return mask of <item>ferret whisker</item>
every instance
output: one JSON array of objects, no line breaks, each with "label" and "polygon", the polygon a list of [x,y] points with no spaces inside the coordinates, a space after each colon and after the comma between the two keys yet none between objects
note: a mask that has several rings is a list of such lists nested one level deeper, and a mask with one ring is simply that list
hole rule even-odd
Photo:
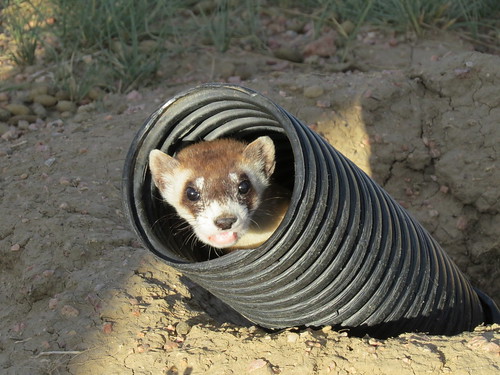
[{"label": "ferret whisker", "polygon": [[260,229],[261,227],[259,223],[255,220],[252,218],[250,219],[250,223],[254,225],[255,226]]}]

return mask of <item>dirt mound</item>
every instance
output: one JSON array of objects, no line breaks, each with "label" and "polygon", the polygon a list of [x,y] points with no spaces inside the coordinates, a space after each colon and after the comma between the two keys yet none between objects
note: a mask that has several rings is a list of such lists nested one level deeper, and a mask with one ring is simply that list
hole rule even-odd
[{"label": "dirt mound", "polygon": [[[307,374],[320,373],[395,374],[410,373],[497,374],[500,367],[500,326],[480,327],[476,332],[447,337],[408,334],[382,341],[349,337],[346,333],[324,330],[287,331],[271,334],[257,328],[224,323],[234,320],[220,305],[138,245],[122,213],[121,173],[126,150],[141,123],[160,103],[188,86],[146,91],[131,97],[108,96],[101,107],[79,116],[23,130],[19,138],[3,141],[1,161],[0,280],[1,290],[0,362],[3,374],[200,374],[204,373]],[[500,115],[497,91],[500,83],[499,57],[467,52],[414,62],[409,69],[362,73],[339,73],[324,75],[286,71],[255,75],[243,84],[266,94],[324,136],[372,176],[425,225],[472,281],[500,303],[499,199],[497,157]]]}]

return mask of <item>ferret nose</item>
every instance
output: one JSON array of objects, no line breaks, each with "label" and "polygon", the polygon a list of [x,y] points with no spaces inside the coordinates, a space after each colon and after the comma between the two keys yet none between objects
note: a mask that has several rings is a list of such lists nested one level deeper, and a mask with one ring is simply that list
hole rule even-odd
[{"label": "ferret nose", "polygon": [[217,227],[223,230],[226,230],[231,228],[233,224],[237,221],[237,218],[235,217],[229,216],[231,217],[220,217],[216,219],[215,220],[214,222]]}]

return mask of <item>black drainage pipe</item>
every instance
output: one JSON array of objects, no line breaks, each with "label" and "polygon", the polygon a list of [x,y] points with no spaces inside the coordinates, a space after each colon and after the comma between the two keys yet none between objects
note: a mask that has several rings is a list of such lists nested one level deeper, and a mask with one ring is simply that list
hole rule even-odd
[{"label": "black drainage pipe", "polygon": [[[414,331],[449,335],[472,329],[482,323],[500,322],[500,313],[492,300],[480,291],[476,291],[427,231],[367,175],[301,122],[267,98],[251,90],[239,86],[220,84],[206,84],[175,96],[153,113],[135,137],[126,159],[123,182],[125,208],[134,229],[147,248],[256,324],[268,328],[330,325],[350,328],[353,333],[384,337]],[[293,191],[290,206],[281,225],[269,240],[257,249],[237,251],[215,259],[209,259],[210,251],[204,245],[192,241],[186,231],[176,230],[180,224],[174,210],[162,202],[148,172],[148,154],[153,149],[160,149],[172,155],[180,148],[192,142],[223,137],[232,137],[250,141],[262,135],[268,135],[273,139],[277,149],[275,179]]]}]

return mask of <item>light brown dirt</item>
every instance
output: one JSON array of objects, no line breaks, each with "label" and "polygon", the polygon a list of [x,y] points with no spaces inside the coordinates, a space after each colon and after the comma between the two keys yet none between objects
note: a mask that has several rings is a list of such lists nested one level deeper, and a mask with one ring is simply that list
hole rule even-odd
[{"label": "light brown dirt", "polygon": [[[25,133],[20,138],[1,142],[0,265],[0,373],[5,374],[322,374],[498,374],[500,370],[500,326],[479,327],[475,332],[449,337],[410,333],[386,340],[349,337],[348,333],[328,329],[268,333],[259,328],[224,323],[233,319],[219,304],[139,245],[123,215],[120,188],[123,161],[132,138],[148,115],[162,102],[183,89],[221,76],[216,70],[207,73],[203,60],[192,69],[186,83],[176,83],[178,77],[165,80],[165,86],[133,96],[107,96],[97,110]],[[499,194],[500,172],[498,168],[500,57],[471,52],[469,47],[453,41],[432,40],[389,48],[384,42],[356,49],[357,59],[365,68],[365,73],[330,73],[289,64],[277,69],[268,63],[269,58],[256,55],[212,55],[214,66],[230,62],[235,69],[254,68],[242,84],[264,93],[323,135],[341,151],[369,173],[426,226],[474,283],[500,302]]]}]

